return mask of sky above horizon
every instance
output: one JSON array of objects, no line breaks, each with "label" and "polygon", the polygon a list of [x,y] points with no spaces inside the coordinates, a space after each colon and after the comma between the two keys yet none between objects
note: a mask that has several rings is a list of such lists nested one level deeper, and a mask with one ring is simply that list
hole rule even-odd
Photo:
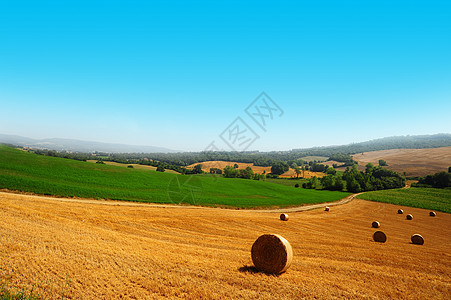
[{"label": "sky above horizon", "polygon": [[445,1],[202,1],[1,1],[0,9],[0,133],[20,135],[33,138],[66,138],[138,145],[149,145],[187,151],[202,151],[214,142],[214,148],[228,150],[282,150],[353,143],[389,136],[446,133],[451,133],[451,2]]}]

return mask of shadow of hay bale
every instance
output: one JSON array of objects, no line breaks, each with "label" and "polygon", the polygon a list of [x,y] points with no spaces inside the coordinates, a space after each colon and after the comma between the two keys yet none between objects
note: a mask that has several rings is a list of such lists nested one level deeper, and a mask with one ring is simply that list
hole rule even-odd
[{"label": "shadow of hay bale", "polygon": [[276,274],[269,273],[262,271],[260,271],[254,266],[243,265],[245,266],[238,268],[238,271],[243,273],[258,274],[264,274],[268,276],[277,277],[284,273]]}]

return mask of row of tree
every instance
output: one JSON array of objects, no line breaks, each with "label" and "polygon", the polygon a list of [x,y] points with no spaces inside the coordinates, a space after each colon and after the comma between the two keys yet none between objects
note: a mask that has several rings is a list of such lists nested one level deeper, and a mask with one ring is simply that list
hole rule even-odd
[{"label": "row of tree", "polygon": [[436,173],[432,175],[428,175],[424,177],[420,177],[417,183],[412,184],[412,186],[422,187],[426,187],[441,188],[451,187],[451,167],[449,167],[447,172],[444,171]]},{"label": "row of tree", "polygon": [[319,179],[315,177],[303,184],[303,188],[319,188],[321,183],[322,188],[327,190],[340,191],[346,190],[355,193],[366,191],[390,189],[404,187],[405,183],[405,177],[400,174],[400,173],[377,166],[377,167],[370,163],[365,166],[366,167],[365,171],[359,171],[355,165],[347,168],[343,175],[335,174],[330,174]]},{"label": "row of tree", "polygon": [[246,169],[241,169],[235,168],[231,166],[226,166],[223,170],[222,175],[226,178],[238,178],[249,179],[260,180],[265,178],[265,175],[254,173],[251,167],[247,167]]}]

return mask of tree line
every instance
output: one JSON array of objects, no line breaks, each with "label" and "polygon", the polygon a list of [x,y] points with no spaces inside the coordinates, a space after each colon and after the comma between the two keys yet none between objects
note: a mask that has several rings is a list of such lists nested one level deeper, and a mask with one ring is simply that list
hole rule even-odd
[{"label": "tree line", "polygon": [[443,172],[438,172],[432,175],[428,175],[424,177],[420,177],[418,181],[418,183],[413,183],[412,186],[419,187],[427,187],[440,188],[444,188],[451,187],[451,167],[448,167],[448,172],[442,171]]},{"label": "tree line", "polygon": [[405,177],[399,173],[379,166],[375,166],[369,162],[366,166],[365,171],[359,171],[356,165],[347,168],[345,172],[342,175],[338,174],[330,174],[319,179],[315,177],[303,184],[303,188],[320,188],[335,191],[344,191],[344,190],[355,193],[367,191],[401,188],[405,186]]}]

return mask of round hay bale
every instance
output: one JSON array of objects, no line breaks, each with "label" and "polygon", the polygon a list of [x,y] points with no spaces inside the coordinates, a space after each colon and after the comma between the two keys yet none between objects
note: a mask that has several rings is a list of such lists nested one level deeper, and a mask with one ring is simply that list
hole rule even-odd
[{"label": "round hay bale", "polygon": [[380,231],[376,231],[373,235],[373,240],[376,242],[385,243],[387,239],[387,238],[384,232]]},{"label": "round hay bale", "polygon": [[324,210],[327,211],[329,211],[329,207],[327,205]]},{"label": "round hay bale", "polygon": [[424,240],[422,236],[419,234],[414,234],[413,236],[412,234],[411,240],[413,244],[422,245],[424,244]]},{"label": "round hay bale", "polygon": [[406,215],[406,217],[407,220],[412,220],[413,218],[414,217],[410,214]]},{"label": "round hay bale", "polygon": [[380,223],[378,221],[374,221],[373,223],[372,221],[372,227],[375,228],[379,228],[380,227]]},{"label": "round hay bale", "polygon": [[436,216],[436,213],[433,211],[432,210],[429,214],[429,216],[434,217]]},{"label": "round hay bale", "polygon": [[398,214],[403,214],[403,210],[402,209],[398,209],[398,213],[397,211]]},{"label": "round hay bale", "polygon": [[288,221],[289,218],[288,214],[282,213],[280,216],[280,220],[284,221]]},{"label": "round hay bale", "polygon": [[291,246],[287,240],[281,236],[276,234],[264,234],[255,241],[252,247],[251,252],[252,260],[256,268],[260,271],[272,274],[279,274],[285,272],[291,265],[293,255]]}]

